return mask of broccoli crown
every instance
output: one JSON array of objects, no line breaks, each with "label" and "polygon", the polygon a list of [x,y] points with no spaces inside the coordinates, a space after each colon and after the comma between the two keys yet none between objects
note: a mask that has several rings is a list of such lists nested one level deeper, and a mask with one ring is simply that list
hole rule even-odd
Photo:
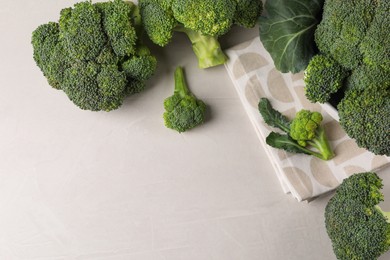
[{"label": "broccoli crown", "polygon": [[346,92],[345,96],[337,106],[341,125],[348,135],[355,140],[358,146],[365,148],[376,154],[386,155],[390,156],[390,118],[389,114],[390,108],[390,86],[385,87],[373,85],[364,89],[353,89]]},{"label": "broccoli crown", "polygon": [[166,46],[172,39],[174,31],[178,31],[186,33],[193,46],[194,52],[198,59],[200,68],[205,68],[220,65],[226,62],[227,58],[221,49],[218,37],[228,32],[234,23],[246,27],[254,27],[262,10],[262,2],[259,0],[215,0],[211,1],[207,0],[139,0],[139,3],[143,26],[150,39],[156,44],[160,46]]},{"label": "broccoli crown", "polygon": [[203,123],[205,119],[206,106],[204,102],[196,98],[189,90],[186,83],[183,68],[179,67],[175,69],[175,87],[174,94],[164,100],[164,104],[165,112],[163,115],[166,127],[170,128],[179,132],[183,132],[195,127]]},{"label": "broccoli crown", "polygon": [[49,84],[55,88],[62,89],[73,103],[82,109],[97,111],[101,110],[108,111],[116,109],[120,106],[127,95],[141,91],[145,86],[144,82],[153,75],[156,68],[156,59],[141,42],[138,36],[140,25],[139,17],[137,17],[137,8],[133,3],[120,0],[116,0],[109,2],[102,2],[93,4],[89,1],[77,3],[72,7],[62,9],[58,23],[52,22],[41,25],[32,33],[33,56],[37,66],[41,69]]},{"label": "broccoli crown", "polygon": [[214,36],[219,36],[225,34],[230,28],[232,26],[236,8],[236,2],[233,0],[216,0],[212,1],[206,0],[173,0],[172,6],[173,14],[177,21],[179,22],[189,29],[200,32],[203,34]]},{"label": "broccoli crown", "polygon": [[334,252],[338,259],[343,260],[347,260],[354,259],[359,260],[376,259],[390,248],[390,221],[382,210],[377,206],[383,199],[383,194],[381,193],[382,181],[374,172],[365,172],[355,174],[345,179],[337,189],[335,194],[329,201],[325,209],[325,224],[328,235],[332,242]]},{"label": "broccoli crown", "polygon": [[311,59],[304,73],[305,90],[305,94],[308,100],[315,102],[324,103],[330,100],[332,94],[336,93],[343,85],[343,81],[347,74],[346,70],[340,65],[336,61],[329,57],[324,55],[318,54]]},{"label": "broccoli crown", "polygon": [[320,51],[330,56],[344,67],[351,70],[355,68],[364,62],[371,64],[389,66],[390,45],[389,16],[388,16],[390,5],[389,0],[360,0],[350,1],[326,0],[324,6],[323,17],[315,32],[315,41]]},{"label": "broccoli crown", "polygon": [[307,145],[307,141],[309,141],[315,138],[317,134],[316,132],[320,125],[323,119],[321,113],[317,112],[312,112],[308,110],[303,109],[296,113],[295,117],[292,121],[290,125],[290,136],[295,140],[302,146],[304,147]]}]

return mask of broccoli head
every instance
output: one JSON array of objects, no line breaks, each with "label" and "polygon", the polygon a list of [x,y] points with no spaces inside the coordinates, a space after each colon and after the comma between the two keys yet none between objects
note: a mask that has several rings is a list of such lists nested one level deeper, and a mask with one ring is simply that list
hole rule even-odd
[{"label": "broccoli head", "polygon": [[331,99],[331,95],[336,93],[340,89],[343,87],[343,81],[347,74],[345,69],[340,65],[336,61],[329,57],[324,55],[318,54],[311,59],[304,73],[305,90],[305,94],[308,100],[314,103],[316,102],[323,103],[327,102]]},{"label": "broccoli head", "polygon": [[325,224],[328,235],[332,242],[334,252],[337,258],[341,260],[374,260],[390,249],[390,212],[384,212],[378,205],[384,198],[381,190],[383,186],[382,181],[375,172],[365,172],[363,173],[357,173],[345,179],[337,189],[334,195],[329,201],[325,209]]},{"label": "broccoli head", "polygon": [[189,91],[185,78],[184,71],[182,67],[177,67],[174,74],[175,83],[174,94],[164,100],[164,104],[165,112],[163,115],[164,120],[167,127],[179,132],[183,132],[190,129],[195,127],[203,123],[205,119],[206,106],[204,102],[198,99]]},{"label": "broccoli head", "polygon": [[388,14],[389,12],[390,4],[388,0],[364,0],[350,1],[326,0],[324,6],[323,17],[315,32],[315,40],[318,47],[321,52],[330,56],[344,67],[351,70],[357,67],[363,62],[367,62],[372,65],[382,63],[389,67],[389,45],[390,39],[389,18]]},{"label": "broccoli head", "polygon": [[82,109],[94,111],[109,111],[118,108],[123,102],[124,98],[130,94],[139,92],[144,88],[146,80],[152,76],[157,66],[156,58],[152,56],[146,46],[142,44],[140,37],[142,27],[138,7],[131,2],[119,0],[93,4],[89,1],[77,3],[72,7],[62,9],[58,23],[52,22],[41,25],[32,33],[33,57],[37,65],[41,69],[49,84],[55,88],[63,90],[74,104]]},{"label": "broccoli head", "polygon": [[228,60],[221,48],[218,37],[228,32],[234,23],[248,28],[255,26],[256,22],[262,11],[262,2],[258,0],[216,0],[212,1],[206,0],[141,0],[139,1],[143,25],[150,39],[156,44],[162,46],[166,46],[172,39],[174,32],[176,31],[185,33],[190,40],[200,68],[206,68],[223,64]]},{"label": "broccoli head", "polygon": [[276,133],[278,132],[272,132],[267,136],[266,141],[267,144],[275,148],[286,150],[287,152],[308,154],[319,158],[323,160],[328,160],[334,157],[334,153],[330,146],[324,129],[321,125],[323,118],[319,112],[312,112],[308,110],[301,110],[297,112],[294,119],[290,121],[278,111],[273,108],[267,98],[262,98],[258,105],[259,111],[265,122],[270,126],[278,128],[287,134]]},{"label": "broccoli head", "polygon": [[390,85],[386,88],[381,85],[377,86],[373,85],[364,89],[352,89],[346,92],[345,96],[337,106],[340,119],[340,124],[349,136],[354,139],[359,146],[367,149],[376,154],[385,155],[390,156],[390,101]]}]

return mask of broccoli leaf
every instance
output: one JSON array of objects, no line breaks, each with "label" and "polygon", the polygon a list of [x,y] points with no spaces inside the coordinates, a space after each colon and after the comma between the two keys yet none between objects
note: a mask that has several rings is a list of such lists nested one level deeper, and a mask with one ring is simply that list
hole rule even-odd
[{"label": "broccoli leaf", "polygon": [[260,38],[265,48],[270,54],[274,62],[276,69],[284,73],[287,72],[297,73],[305,69],[311,58],[318,52],[314,40],[314,32],[321,19],[324,0],[275,0],[271,1],[266,1],[265,5],[266,15],[259,18]]},{"label": "broccoli leaf", "polygon": [[285,150],[285,151],[293,153],[302,153],[310,155],[312,154],[310,151],[305,148],[301,146],[294,140],[286,134],[282,134],[274,132],[272,132],[267,136],[266,141],[266,143],[272,147],[279,149]]},{"label": "broccoli leaf", "polygon": [[266,124],[270,125],[271,126],[276,127],[287,133],[289,133],[290,123],[288,119],[278,111],[273,108],[267,98],[261,98],[260,103],[259,101],[258,107],[259,111],[263,118]]}]

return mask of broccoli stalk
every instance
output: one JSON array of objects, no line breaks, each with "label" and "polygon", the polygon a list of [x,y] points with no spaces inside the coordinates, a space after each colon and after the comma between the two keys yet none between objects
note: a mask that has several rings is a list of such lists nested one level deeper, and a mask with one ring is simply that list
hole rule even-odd
[{"label": "broccoli stalk", "polygon": [[262,11],[262,2],[258,0],[156,0],[139,0],[139,3],[143,26],[150,39],[156,44],[163,47],[170,43],[173,37],[174,32],[182,32],[187,35],[192,44],[194,53],[198,59],[200,68],[207,68],[223,64],[227,61],[227,57],[222,50],[218,38],[228,32],[234,24],[239,25],[247,28],[251,28],[255,26]]},{"label": "broccoli stalk", "polygon": [[182,32],[186,34],[192,44],[192,48],[198,60],[198,64],[199,68],[206,68],[220,65],[225,63],[229,59],[222,50],[219,42],[217,38],[213,36],[205,35],[201,33],[184,27],[179,25],[175,29],[175,31]]},{"label": "broccoli stalk", "polygon": [[342,260],[348,260],[352,259],[363,260],[369,259],[374,260],[390,249],[390,212],[385,212],[377,205],[384,200],[384,196],[381,190],[383,186],[382,181],[375,172],[364,172],[362,173],[357,173],[345,179],[337,189],[334,195],[327,204],[325,210],[325,225],[328,235],[331,240],[336,258]]},{"label": "broccoli stalk", "polygon": [[166,127],[170,128],[179,132],[183,132],[195,127],[203,123],[205,118],[206,106],[204,102],[196,98],[189,90],[186,81],[183,68],[178,66],[175,71],[174,76],[175,86],[173,95],[165,99],[164,102],[165,113],[163,115],[164,120]]},{"label": "broccoli stalk", "polygon": [[[271,146],[278,149],[282,149],[288,152],[297,153],[302,153],[314,156],[323,160],[328,160],[334,157],[334,153],[329,144],[324,128],[320,125],[323,119],[321,114],[317,112],[313,112],[306,110],[302,110],[296,113],[295,117],[291,122],[277,110],[273,109],[268,99],[262,98],[258,104],[259,111],[266,124],[280,129],[287,134],[283,134],[272,132],[266,137],[266,143]],[[315,150],[310,149],[311,147],[317,149]]]}]

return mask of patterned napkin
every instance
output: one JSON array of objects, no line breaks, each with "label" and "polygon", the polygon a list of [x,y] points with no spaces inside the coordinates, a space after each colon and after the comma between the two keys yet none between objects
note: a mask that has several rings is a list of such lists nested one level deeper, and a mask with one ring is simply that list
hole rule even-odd
[{"label": "patterned napkin", "polygon": [[[225,51],[230,59],[226,67],[246,111],[273,165],[285,193],[290,193],[299,201],[310,200],[337,187],[343,179],[354,173],[368,171],[374,171],[390,163],[390,157],[382,156],[377,156],[366,150],[358,147],[354,141],[348,137],[339,124],[332,111],[322,105],[310,103],[304,95],[303,73],[296,74],[286,73],[281,73],[275,69],[272,59],[261,43],[258,37],[254,39],[243,43]],[[323,161],[314,157],[302,154],[294,154],[273,148],[265,144],[265,138],[273,129],[265,124],[257,108],[260,97],[268,97],[273,107],[281,112],[289,118],[293,117],[297,111],[303,108],[321,112],[324,117],[323,125],[336,155],[331,161]]]}]

